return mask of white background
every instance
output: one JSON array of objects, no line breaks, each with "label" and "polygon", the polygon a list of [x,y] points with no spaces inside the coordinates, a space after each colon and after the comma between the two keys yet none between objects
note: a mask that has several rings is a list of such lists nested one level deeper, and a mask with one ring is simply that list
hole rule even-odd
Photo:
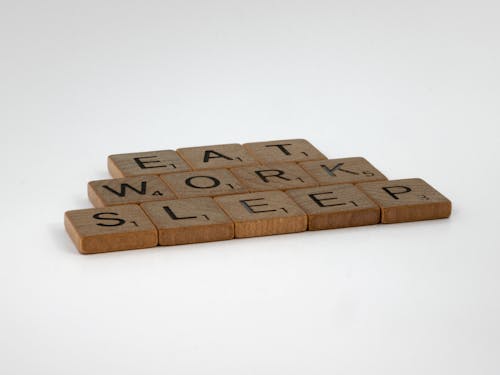
[{"label": "white background", "polygon": [[[0,374],[53,374],[217,374],[500,374],[499,148],[500,144],[500,7],[498,1],[79,1],[2,1],[0,6],[0,159],[1,163],[0,338]],[[423,177],[454,202],[454,212],[449,220],[354,228],[88,256],[79,255],[62,227],[65,210],[91,207],[86,197],[86,182],[107,177],[106,158],[108,154],[213,144],[293,138],[306,137],[329,157],[364,156],[390,178]]]}]

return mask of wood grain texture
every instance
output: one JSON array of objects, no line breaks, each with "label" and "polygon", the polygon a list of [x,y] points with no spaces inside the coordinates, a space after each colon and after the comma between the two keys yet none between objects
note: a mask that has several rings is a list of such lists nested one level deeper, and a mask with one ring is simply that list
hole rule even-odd
[{"label": "wood grain texture", "polygon": [[218,203],[234,222],[235,228],[235,237],[240,238],[270,235],[305,231],[307,228],[307,215],[294,203],[292,199],[283,192],[279,191],[268,191],[264,192],[224,196],[213,198]]},{"label": "wood grain texture", "polygon": [[95,207],[101,207],[128,204],[136,204],[149,201],[175,199],[176,197],[174,194],[160,178],[156,176],[139,176],[135,177],[128,177],[116,179],[112,179],[92,181],[88,183],[88,195],[89,199]]},{"label": "wood grain texture", "polygon": [[451,201],[444,196],[422,179],[414,178],[410,179],[394,180],[358,184],[357,186],[381,207],[381,223],[394,223],[444,218],[450,217],[452,206]]},{"label": "wood grain texture", "polygon": [[160,176],[172,190],[178,198],[185,198],[209,196],[215,196],[233,194],[244,193],[249,191],[228,169],[214,169],[212,170],[207,170],[168,174]]},{"label": "wood grain texture", "polygon": [[269,164],[256,166],[236,168],[232,168],[231,171],[239,180],[253,192],[261,191],[280,190],[315,186],[319,185],[316,181],[298,165],[294,163],[271,163]]},{"label": "wood grain texture", "polygon": [[318,230],[350,227],[376,224],[380,222],[380,208],[361,191],[351,184],[339,184],[337,185],[323,186],[301,189],[288,190],[287,194],[305,211],[308,216],[308,230]]},{"label": "wood grain texture", "polygon": [[264,164],[268,163],[291,162],[296,162],[305,161],[326,159],[326,156],[324,155],[308,141],[304,139],[288,139],[286,140],[280,140],[260,142],[247,143],[243,145],[255,158],[255,159]]},{"label": "wood grain texture", "polygon": [[205,169],[228,168],[242,166],[256,165],[259,164],[247,151],[241,144],[222,144],[220,145],[216,145],[182,148],[178,149],[177,151],[188,164],[195,170]]},{"label": "wood grain texture", "polygon": [[150,175],[156,175],[187,171],[192,170],[183,159],[173,150],[163,150],[159,151],[153,151],[112,155],[108,156],[108,169],[112,177],[117,178],[124,177]]},{"label": "wood grain texture", "polygon": [[88,182],[88,195],[91,202],[98,208],[65,212],[65,227],[81,253],[92,253],[148,247],[158,245],[173,245],[317,230],[443,218],[450,216],[452,205],[449,200],[421,179],[389,180],[363,157],[327,159],[324,154],[303,138],[271,141],[180,148],[176,151],[168,150],[110,155],[108,159],[108,167],[113,179]]},{"label": "wood grain texture", "polygon": [[155,227],[138,205],[122,205],[122,206],[66,211],[64,218],[65,228],[79,251],[83,254],[87,254],[107,252],[121,250],[136,249],[147,248],[157,246],[158,242],[158,238],[157,231]]},{"label": "wood grain texture", "polygon": [[234,225],[232,221],[214,201],[211,197],[182,199],[160,202],[148,202],[141,205],[143,209],[150,218],[158,230],[159,240],[159,245],[175,245],[217,241],[234,239]]},{"label": "wood grain texture", "polygon": [[326,185],[352,183],[353,184],[364,182],[380,181],[387,180],[385,176],[363,157],[351,157],[349,158],[341,158],[317,161],[299,163],[299,165],[313,177],[321,185]]}]

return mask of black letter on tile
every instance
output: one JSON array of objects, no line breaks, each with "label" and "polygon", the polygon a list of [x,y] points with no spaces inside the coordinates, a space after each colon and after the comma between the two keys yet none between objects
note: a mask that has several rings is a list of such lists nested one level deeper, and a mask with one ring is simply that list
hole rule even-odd
[{"label": "black letter on tile", "polygon": [[193,219],[197,218],[197,216],[193,216],[179,217],[171,210],[169,206],[164,206],[163,208],[168,215],[174,220],[189,219]]},{"label": "black letter on tile", "polygon": [[[255,173],[259,176],[262,181],[267,183],[269,182],[268,178],[275,177],[288,181],[292,180],[290,179],[281,175],[285,174],[285,172],[281,170],[277,170],[272,169],[268,170],[256,170]],[[267,175],[263,174],[268,172],[272,172],[274,174]]]},{"label": "black letter on tile", "polygon": [[162,167],[166,167],[166,165],[162,165],[148,166],[145,164],[160,163],[162,162],[159,160],[144,161],[140,159],[155,158],[158,156],[142,156],[144,157],[139,157],[133,158],[133,159],[141,169],[158,168]]},{"label": "black letter on tile", "polygon": [[282,154],[286,154],[285,155],[289,156],[292,154],[283,146],[289,146],[293,144],[273,144],[271,145],[265,145],[265,147],[276,147],[284,153]]},{"label": "black letter on tile", "polygon": [[142,195],[146,194],[147,186],[147,181],[142,181],[140,190],[132,186],[127,183],[124,183],[120,185],[120,192],[117,191],[107,185],[103,185],[103,187],[112,193],[120,197],[124,197],[126,194],[126,189],[128,188],[134,191],[138,194]]},{"label": "black letter on tile", "polygon": [[[223,158],[227,160],[233,160],[233,159],[216,151],[212,150],[206,150],[204,154],[203,162],[207,163],[210,159]],[[216,156],[211,156],[211,154],[213,154]]]},{"label": "black letter on tile", "polygon": [[118,215],[118,213],[112,212],[103,212],[93,215],[94,220],[95,219],[102,220],[116,221],[116,223],[112,224],[108,224],[98,223],[95,225],[107,227],[109,226],[113,227],[114,226],[118,226],[123,225],[126,221],[122,219],[118,218],[111,218],[101,217],[101,215]]},{"label": "black letter on tile", "polygon": [[334,172],[336,171],[336,170],[355,175],[359,175],[359,173],[351,171],[344,169],[340,168],[345,164],[343,163],[339,163],[331,169],[326,166],[327,165],[322,164],[321,167],[331,176],[337,177],[336,176]]},{"label": "black letter on tile", "polygon": [[[193,188],[202,189],[212,188],[216,187],[220,185],[220,181],[216,178],[212,176],[192,176],[185,180],[186,185],[187,185]],[[212,181],[212,184],[209,186],[198,186],[194,184],[193,184],[192,180],[197,178],[204,178],[208,179]]]},{"label": "black letter on tile", "polygon": [[[404,186],[392,186],[388,187],[383,187],[382,189],[393,198],[397,200],[400,198],[396,195],[407,193],[411,191],[412,191],[412,189],[408,187]],[[404,190],[402,191],[392,191],[389,189],[393,189],[394,188],[400,188]]]},{"label": "black letter on tile", "polygon": [[269,206],[270,205],[266,203],[262,204],[255,204],[251,205],[247,203],[253,201],[265,200],[263,199],[265,198],[254,198],[256,199],[252,199],[240,200],[240,202],[245,208],[248,212],[253,213],[257,213],[272,212],[276,211],[275,209],[265,210],[254,210],[253,207]]},{"label": "black letter on tile", "polygon": [[307,195],[319,206],[322,207],[331,207],[335,206],[346,205],[346,203],[326,204],[323,203],[323,201],[333,200],[338,199],[337,197],[325,198],[322,199],[317,197],[318,196],[328,194],[333,194],[333,192],[325,192],[321,193],[316,193]]}]

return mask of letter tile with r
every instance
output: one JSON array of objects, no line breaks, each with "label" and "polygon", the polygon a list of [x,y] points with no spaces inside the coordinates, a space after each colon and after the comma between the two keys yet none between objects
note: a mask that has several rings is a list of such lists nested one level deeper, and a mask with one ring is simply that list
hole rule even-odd
[{"label": "letter tile with r", "polygon": [[235,168],[231,169],[234,175],[245,185],[252,191],[284,190],[289,189],[305,187],[317,186],[318,184],[315,180],[298,165],[294,163],[275,163],[257,166]]}]

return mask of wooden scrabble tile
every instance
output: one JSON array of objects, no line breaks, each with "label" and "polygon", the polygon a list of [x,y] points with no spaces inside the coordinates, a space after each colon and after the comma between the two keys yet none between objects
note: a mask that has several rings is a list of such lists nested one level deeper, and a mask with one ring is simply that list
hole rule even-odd
[{"label": "wooden scrabble tile", "polygon": [[89,199],[95,207],[99,207],[138,203],[149,201],[175,199],[176,197],[163,181],[158,176],[138,176],[136,177],[126,177],[124,178],[92,181],[88,183],[88,193]]},{"label": "wooden scrabble tile", "polygon": [[258,163],[247,151],[241,144],[223,144],[221,145],[216,145],[196,147],[182,148],[178,149],[177,151],[188,164],[195,170],[203,169],[226,168],[253,165],[257,165]]},{"label": "wooden scrabble tile", "polygon": [[234,175],[247,186],[249,187],[250,191],[283,190],[287,189],[317,186],[318,184],[314,179],[299,166],[294,163],[275,163],[256,166],[235,168],[231,169]]},{"label": "wooden scrabble tile", "polygon": [[133,153],[110,155],[108,158],[108,169],[112,177],[116,178],[133,176],[152,175],[158,175],[168,173],[187,171],[192,170],[183,159],[173,150],[164,150],[160,151],[156,151]]},{"label": "wooden scrabble tile", "polygon": [[138,205],[122,205],[122,206],[66,211],[64,219],[66,230],[78,249],[83,254],[100,253],[120,250],[137,249],[157,246],[158,242],[157,230],[145,214]]},{"label": "wooden scrabble tile", "polygon": [[183,199],[160,202],[151,202],[143,203],[141,206],[158,229],[160,245],[174,245],[234,239],[234,225],[232,221],[214,201],[213,198],[203,197],[201,198],[195,198]]},{"label": "wooden scrabble tile", "polygon": [[352,157],[348,158],[343,158],[299,163],[299,165],[318,181],[320,185],[326,185],[352,183],[354,184],[364,182],[378,181],[387,180],[387,178],[371,164],[365,159],[361,157]]},{"label": "wooden scrabble tile", "polygon": [[284,192],[278,191],[267,191],[263,192],[223,196],[214,198],[214,199],[234,221],[235,229],[235,237],[239,238],[261,236],[305,231],[307,228],[307,216]]},{"label": "wooden scrabble tile", "polygon": [[214,196],[231,194],[244,193],[249,191],[228,169],[214,169],[208,170],[187,172],[163,175],[159,176],[163,179],[179,198],[186,198],[208,196]]},{"label": "wooden scrabble tile", "polygon": [[308,215],[308,230],[317,230],[358,226],[376,224],[380,222],[380,208],[363,193],[352,184],[339,184],[337,185],[322,186],[310,188],[288,190],[287,193]]},{"label": "wooden scrabble tile", "polygon": [[261,142],[247,143],[243,145],[259,162],[266,163],[289,162],[295,162],[326,159],[326,156],[324,155],[310,143],[304,139],[290,139],[286,140],[281,140]]},{"label": "wooden scrabble tile", "polygon": [[422,179],[415,178],[413,179],[408,179],[384,181],[358,184],[357,186],[381,207],[381,223],[393,223],[413,221],[443,218],[450,217],[452,205],[449,200]]}]

